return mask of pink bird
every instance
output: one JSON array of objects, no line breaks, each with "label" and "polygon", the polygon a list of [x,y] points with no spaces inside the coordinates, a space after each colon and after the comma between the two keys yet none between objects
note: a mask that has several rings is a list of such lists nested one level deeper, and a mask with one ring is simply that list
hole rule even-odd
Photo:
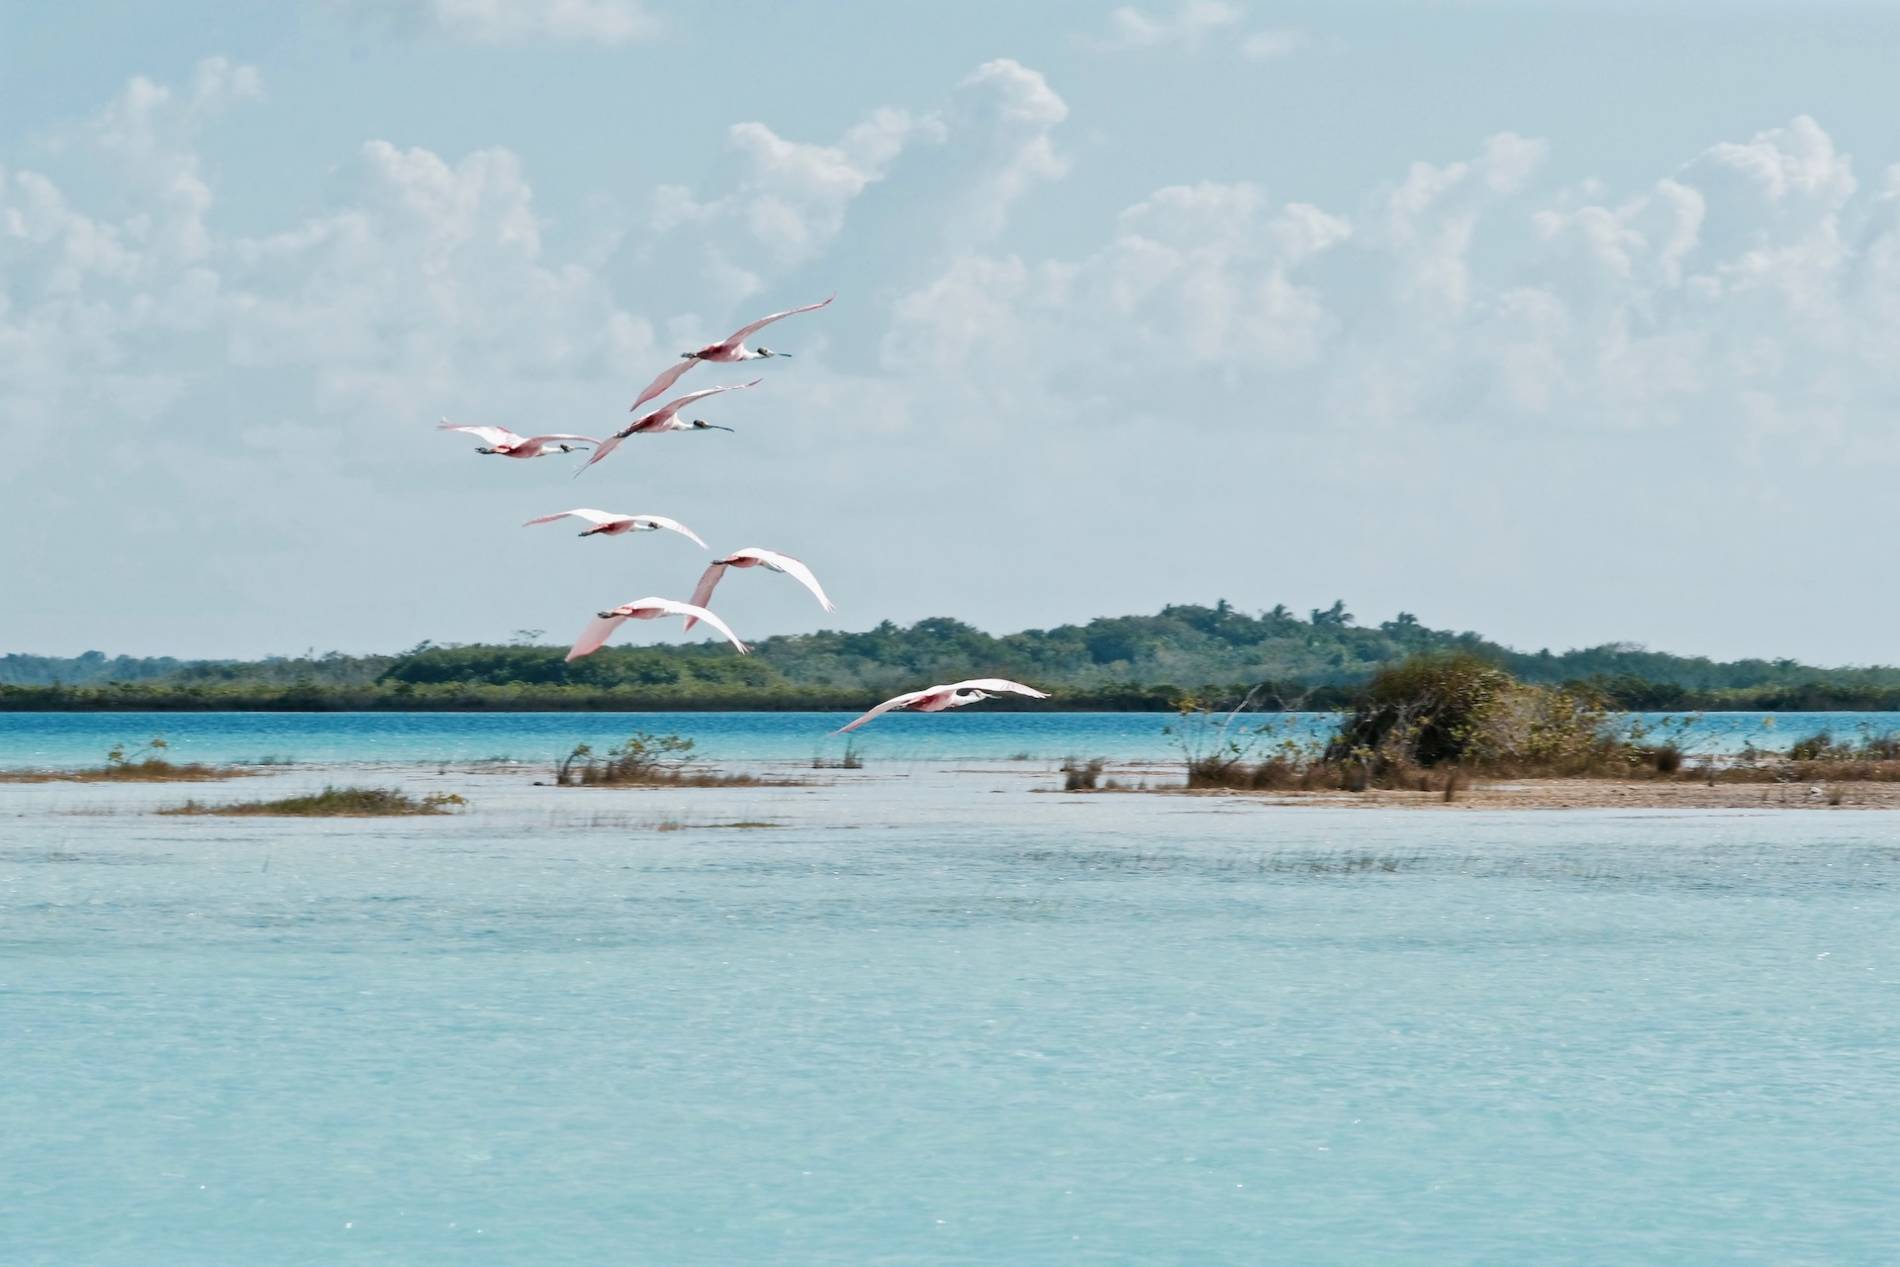
[{"label": "pink bird", "polygon": [[504,428],[489,426],[455,425],[442,418],[436,429],[472,434],[485,441],[485,445],[476,449],[477,453],[515,458],[532,458],[576,451],[578,445],[600,446],[601,440],[581,435],[557,434],[522,437]]},{"label": "pink bird", "polygon": [[597,535],[615,535],[664,529],[684,535],[702,548],[709,548],[699,536],[680,522],[663,516],[616,514],[590,508],[577,508],[539,517],[524,522],[523,526],[531,526],[553,522],[568,517],[577,518],[594,525],[580,533],[581,537]]},{"label": "pink bird", "polygon": [[993,697],[996,692],[1015,693],[1038,699],[1048,698],[1047,693],[1006,679],[973,679],[901,694],[878,705],[855,720],[831,733],[843,733],[854,730],[886,712],[899,709],[927,712],[935,712],[963,706]]},{"label": "pink bird", "polygon": [[755,379],[749,382],[703,389],[674,399],[659,408],[639,417],[632,423],[603,442],[580,470],[585,469],[609,454],[625,439],[636,434],[651,434],[660,432],[717,429],[732,431],[730,427],[717,426],[698,419],[687,422],[676,417],[680,410],[691,402],[727,391],[746,389],[757,385],[763,380]]},{"label": "pink bird", "polygon": [[772,350],[762,346],[749,349],[744,346],[744,340],[767,325],[790,316],[823,308],[835,300],[835,294],[822,302],[775,313],[743,327],[722,341],[682,355],[682,361],[661,374],[644,390],[630,408],[636,410],[642,404],[666,391],[686,372],[699,362],[730,363],[775,357],[787,357],[792,354]]},{"label": "pink bird", "polygon": [[726,637],[742,655],[750,650],[717,615],[699,606],[663,598],[648,597],[631,601],[598,613],[597,618],[584,629],[566,657],[569,662],[598,650],[621,624],[630,619],[649,620],[672,614],[706,622]]},{"label": "pink bird", "polygon": [[[711,563],[701,577],[690,600],[694,605],[705,606],[728,567],[747,568],[762,566],[770,570],[790,575],[812,593],[826,611],[835,611],[835,606],[828,598],[812,572],[802,561],[779,552],[756,547],[742,549]],[[684,626],[690,630],[695,622],[690,616]]]}]

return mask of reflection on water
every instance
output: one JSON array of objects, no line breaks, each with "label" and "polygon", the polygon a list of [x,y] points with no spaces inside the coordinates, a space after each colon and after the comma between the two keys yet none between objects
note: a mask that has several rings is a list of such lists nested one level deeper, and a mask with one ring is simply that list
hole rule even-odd
[{"label": "reflection on water", "polygon": [[[184,789],[0,785],[0,1261],[31,1263],[1011,1262],[1887,1262],[1900,1237],[1895,1129],[1900,1093],[1900,831],[1889,813],[1407,813],[1055,794],[1052,766],[999,761],[960,775],[925,766],[799,788],[597,793],[531,787],[523,775],[391,774],[413,791],[463,790],[473,808],[450,818],[379,822],[165,820],[147,813]],[[256,781],[278,794],[331,776],[295,770]]]}]

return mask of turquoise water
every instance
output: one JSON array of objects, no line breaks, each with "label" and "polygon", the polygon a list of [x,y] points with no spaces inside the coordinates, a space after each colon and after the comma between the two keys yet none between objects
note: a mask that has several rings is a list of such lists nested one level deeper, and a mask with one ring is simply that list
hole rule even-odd
[{"label": "turquoise water", "polygon": [[412,791],[460,790],[469,811],[431,821],[313,822],[154,817],[181,798],[298,791],[335,773],[297,769],[215,788],[0,784],[0,1264],[1063,1264],[1892,1263],[1900,1232],[1900,815],[1868,811],[1546,813],[1275,808],[1237,799],[1063,795],[1048,766],[996,761],[855,772],[799,789],[580,792],[530,786],[528,775],[386,770]]},{"label": "turquoise water", "polygon": [[[841,753],[847,738],[829,734],[855,713],[0,713],[0,768],[94,764],[116,743],[138,744],[161,733],[183,760],[246,761],[278,756],[306,762],[417,762],[476,761],[498,756],[537,763],[556,759],[580,742],[612,745],[638,729],[693,737],[704,755],[717,760],[794,760]],[[1026,752],[1039,757],[1074,755],[1131,760],[1179,755],[1165,731],[1173,716],[1153,713],[1002,713],[975,707],[954,713],[886,715],[855,734],[856,748],[870,757],[921,761],[1008,756]],[[1687,735],[1695,751],[1730,751],[1749,741],[1772,748],[1823,729],[1850,736],[1863,726],[1878,734],[1900,729],[1900,713],[1758,714],[1708,714]],[[1331,730],[1332,714],[1290,714],[1261,717],[1275,737],[1309,738]],[[1654,726],[1672,715],[1644,714],[1642,719]]]}]

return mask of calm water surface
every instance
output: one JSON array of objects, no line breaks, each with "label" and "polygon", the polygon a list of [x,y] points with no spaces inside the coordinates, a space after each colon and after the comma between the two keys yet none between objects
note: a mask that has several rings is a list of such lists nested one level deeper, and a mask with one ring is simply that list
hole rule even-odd
[{"label": "calm water surface", "polygon": [[[720,761],[808,759],[817,754],[838,755],[849,738],[870,758],[944,760],[1031,754],[1038,757],[1082,756],[1126,760],[1175,756],[1179,749],[1164,731],[1176,719],[1156,713],[1003,713],[976,707],[951,714],[889,714],[850,738],[829,734],[855,713],[0,713],[0,768],[97,763],[116,742],[135,745],[162,733],[180,759],[248,762],[272,756],[306,762],[415,762],[474,761],[497,757],[544,763],[565,754],[577,743],[613,744],[638,730],[691,736],[705,755]],[[1775,748],[1825,728],[1840,736],[1900,731],[1900,713],[1728,714],[1704,715],[1685,735],[1694,751],[1734,751],[1748,742]],[[1253,718],[1279,738],[1308,739],[1331,731],[1333,714],[1283,714]],[[1642,714],[1638,718],[1656,727],[1679,715]]]},{"label": "calm water surface", "polygon": [[[234,790],[0,784],[0,1264],[1075,1263],[1893,1263],[1900,1226],[1900,817],[1853,810],[1723,814],[1380,812],[1154,796],[1065,796],[1044,765],[996,761],[951,770],[904,762],[797,789],[601,793],[533,788],[518,774],[390,773],[412,790],[460,789],[473,804],[457,817],[376,823],[164,818],[153,807]],[[243,794],[313,787],[334,772],[294,770],[244,782]]]}]

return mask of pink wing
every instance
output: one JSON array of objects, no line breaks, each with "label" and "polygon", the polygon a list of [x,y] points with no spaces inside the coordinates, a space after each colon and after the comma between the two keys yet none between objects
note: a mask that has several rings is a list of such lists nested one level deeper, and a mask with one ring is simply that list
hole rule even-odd
[{"label": "pink wing", "polygon": [[524,442],[530,444],[544,444],[566,442],[578,442],[598,446],[602,444],[601,439],[582,435],[558,433],[530,437]]},{"label": "pink wing", "polygon": [[[696,607],[704,608],[729,565],[722,562],[715,562],[708,567],[700,578],[690,599],[690,603]],[[690,630],[697,621],[697,617],[688,616],[685,621],[685,629]]]},{"label": "pink wing", "polygon": [[662,373],[646,387],[632,405],[630,411],[638,411],[639,407],[647,401],[657,397],[670,388],[683,375],[699,362],[695,359],[683,359]]},{"label": "pink wing", "polygon": [[578,518],[598,526],[602,526],[632,518],[629,516],[614,514],[590,508],[577,508],[531,519],[521,526],[531,526],[553,522],[568,517]]},{"label": "pink wing", "polygon": [[568,662],[592,653],[605,644],[615,631],[629,617],[617,615],[598,617],[583,630],[566,657]]},{"label": "pink wing", "polygon": [[675,416],[681,408],[694,401],[728,391],[748,388],[758,385],[763,379],[755,379],[741,384],[732,384],[704,389],[687,394],[668,402],[659,409],[640,419],[640,423],[655,422],[664,422]]},{"label": "pink wing", "polygon": [[827,306],[836,298],[835,293],[821,302],[774,313],[743,327],[723,341],[722,346],[735,347],[740,344],[748,337],[769,324],[790,316],[817,310]]},{"label": "pink wing", "polygon": [[597,448],[587,461],[575,472],[576,476],[587,468],[601,460],[619,446],[625,437],[620,435],[615,435],[600,442]]},{"label": "pink wing", "polygon": [[930,690],[908,692],[892,698],[878,705],[853,721],[833,732],[833,734],[845,733],[856,729],[879,716],[894,709],[905,707],[926,697],[937,687]]}]

